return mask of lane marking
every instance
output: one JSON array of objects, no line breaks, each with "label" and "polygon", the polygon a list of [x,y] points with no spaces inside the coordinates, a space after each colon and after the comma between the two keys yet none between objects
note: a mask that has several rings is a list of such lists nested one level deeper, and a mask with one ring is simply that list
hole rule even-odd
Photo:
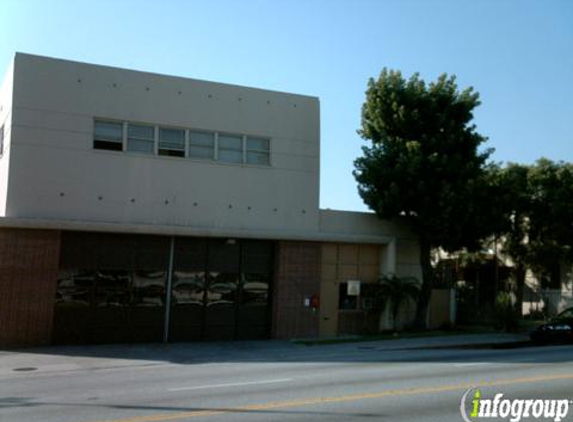
[{"label": "lane marking", "polygon": [[491,364],[488,362],[470,362],[466,363],[458,363],[453,365],[453,366],[458,367],[466,367],[473,366],[486,365]]},{"label": "lane marking", "polygon": [[233,383],[229,383],[206,385],[195,386],[176,388],[168,389],[168,391],[176,391],[193,390],[204,389],[221,388],[241,386],[257,385],[266,384],[279,383],[292,381],[292,378],[285,378],[283,379],[265,380],[257,381],[239,382]]},{"label": "lane marking", "polygon": [[559,375],[492,380],[472,383],[463,383],[433,387],[408,388],[402,389],[386,390],[378,392],[328,397],[319,397],[289,401],[267,403],[210,410],[202,410],[144,416],[139,416],[116,419],[100,420],[91,422],[159,422],[200,417],[213,416],[232,413],[299,407],[318,404],[336,403],[388,397],[416,395],[464,390],[471,388],[542,382],[573,379],[573,374],[559,374]]}]

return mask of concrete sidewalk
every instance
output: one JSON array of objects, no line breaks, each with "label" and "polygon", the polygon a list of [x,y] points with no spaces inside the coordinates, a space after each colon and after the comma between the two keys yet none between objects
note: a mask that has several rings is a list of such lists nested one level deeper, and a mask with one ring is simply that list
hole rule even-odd
[{"label": "concrete sidewalk", "polygon": [[402,338],[369,342],[364,342],[364,344],[375,343],[377,348],[387,350],[416,349],[432,348],[451,347],[466,347],[484,345],[506,344],[527,341],[529,340],[529,335],[521,333],[517,334],[507,333],[486,333],[482,334],[454,334],[452,335]]},{"label": "concrete sidewalk", "polygon": [[526,341],[528,337],[522,334],[468,334],[431,337],[407,338],[403,339],[306,346],[287,341],[241,341],[233,342],[149,344],[125,344],[78,346],[57,346],[7,351],[0,351],[0,374],[2,378],[18,375],[61,372],[83,370],[90,371],[134,367],[149,367],[165,365],[207,365],[243,362],[307,362],[336,361],[342,356],[352,355],[360,361],[360,351],[373,350],[382,353],[396,353],[402,350],[437,348],[473,347]]}]

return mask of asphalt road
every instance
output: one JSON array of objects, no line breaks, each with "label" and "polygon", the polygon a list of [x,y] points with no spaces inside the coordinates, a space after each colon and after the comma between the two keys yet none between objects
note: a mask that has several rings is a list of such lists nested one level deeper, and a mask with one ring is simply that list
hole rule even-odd
[{"label": "asphalt road", "polygon": [[[471,349],[388,349],[383,342],[319,346],[303,346],[280,342],[256,342],[250,343],[186,345],[110,346],[32,350],[25,353],[0,352],[0,422],[61,422],[242,421],[461,421],[460,401],[467,388],[479,386],[483,397],[493,397],[497,392],[513,398],[530,398],[573,399],[573,346],[532,347],[503,350]],[[573,420],[573,404],[564,420]]]}]

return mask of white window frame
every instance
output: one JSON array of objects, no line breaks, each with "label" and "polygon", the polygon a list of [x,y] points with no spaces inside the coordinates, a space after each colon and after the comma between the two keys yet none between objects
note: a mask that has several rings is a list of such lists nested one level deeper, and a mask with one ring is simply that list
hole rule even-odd
[{"label": "white window frame", "polygon": [[[125,122],[124,129],[125,144],[124,149],[126,152],[138,154],[151,155],[155,155],[155,145],[156,141],[155,136],[155,126],[151,124],[140,123],[136,122]],[[149,142],[153,145],[151,151],[147,151],[131,150],[129,148],[129,142],[130,138],[129,133],[129,125],[136,126],[142,126],[151,128],[153,132],[152,138],[145,138],[131,137],[131,139]]]}]

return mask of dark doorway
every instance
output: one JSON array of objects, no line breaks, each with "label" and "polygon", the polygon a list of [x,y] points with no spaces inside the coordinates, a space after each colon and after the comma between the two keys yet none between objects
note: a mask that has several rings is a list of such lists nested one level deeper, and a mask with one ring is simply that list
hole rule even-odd
[{"label": "dark doorway", "polygon": [[205,340],[264,339],[270,337],[270,290],[272,275],[273,243],[264,241],[253,241],[230,239],[177,239],[175,248],[170,340],[174,341]]}]

